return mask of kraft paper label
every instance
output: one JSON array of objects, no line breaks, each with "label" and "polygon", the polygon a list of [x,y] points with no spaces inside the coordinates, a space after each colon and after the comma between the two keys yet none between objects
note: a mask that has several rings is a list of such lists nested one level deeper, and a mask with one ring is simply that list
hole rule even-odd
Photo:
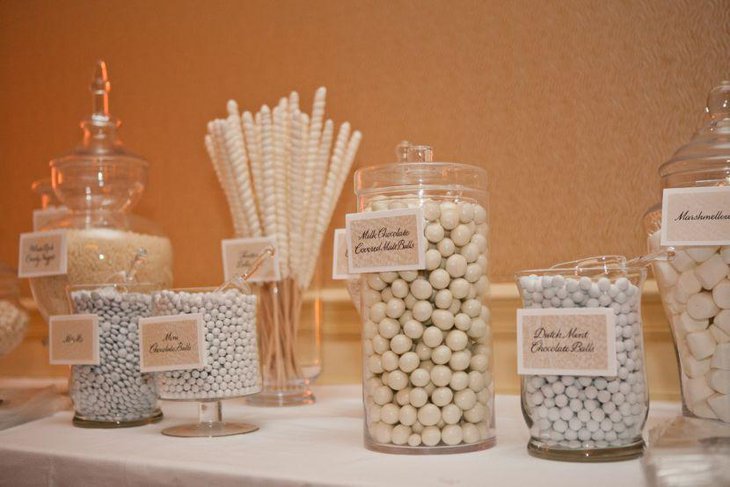
[{"label": "kraft paper label", "polygon": [[154,372],[176,370],[196,369],[205,367],[207,358],[207,349],[204,336],[203,314],[197,313],[143,318],[139,320],[140,371],[145,372]]},{"label": "kraft paper label", "polygon": [[70,211],[64,206],[51,208],[39,209],[33,210],[33,230],[37,231],[44,227],[52,221],[70,214]]},{"label": "kraft paper label", "polygon": [[51,316],[49,322],[49,363],[64,365],[100,365],[99,344],[99,334],[98,317],[93,314],[79,314],[77,315],[61,315]]},{"label": "kraft paper label", "polygon": [[424,220],[422,208],[412,208],[350,214],[346,215],[346,223],[348,270],[350,274],[393,271],[420,270],[425,268],[426,243],[424,233]]},{"label": "kraft paper label", "polygon": [[67,244],[65,231],[61,230],[25,233],[20,235],[18,274],[20,278],[62,275],[67,273]]},{"label": "kraft paper label", "polygon": [[612,309],[603,308],[549,309],[517,309],[518,375],[571,375],[594,376],[617,376],[617,360],[615,348],[615,315]]},{"label": "kraft paper label", "polygon": [[680,188],[665,189],[663,193],[662,212],[661,246],[707,245],[730,245],[730,186],[722,187]]},{"label": "kraft paper label", "polygon": [[333,269],[332,276],[333,280],[346,280],[359,277],[348,273],[348,254],[346,229],[336,229],[334,233],[333,258]]},{"label": "kraft paper label", "polygon": [[271,257],[264,260],[259,268],[248,280],[248,282],[267,282],[280,280],[280,275],[278,253],[276,250],[276,241],[274,237],[258,237],[252,238],[229,239],[222,240],[222,253],[224,273],[224,278],[227,282],[238,275],[241,275],[248,271],[255,260],[267,247],[273,247],[276,253]]}]

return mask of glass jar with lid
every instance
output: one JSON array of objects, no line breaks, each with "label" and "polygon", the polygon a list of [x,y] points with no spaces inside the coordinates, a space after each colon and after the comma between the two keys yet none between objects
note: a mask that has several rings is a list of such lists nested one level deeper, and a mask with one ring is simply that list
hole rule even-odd
[{"label": "glass jar with lid", "polygon": [[432,161],[431,148],[403,143],[398,148],[399,163],[363,168],[355,173],[355,182],[359,213],[400,208],[423,208],[425,237],[427,241],[426,269],[410,271],[361,274],[361,315],[363,322],[363,388],[365,417],[364,433],[366,448],[387,453],[429,454],[466,452],[484,449],[495,444],[493,361],[489,310],[487,303],[489,281],[487,277],[487,178],[484,169],[464,164]]},{"label": "glass jar with lid", "polygon": [[[730,191],[730,81],[724,81],[709,92],[705,122],[688,144],[681,147],[659,170],[663,191],[681,188],[693,188],[697,191],[714,192],[720,196],[720,207],[696,213],[690,218],[716,222],[715,243],[707,241],[674,246],[674,257],[667,262],[655,262],[654,270],[665,312],[671,327],[676,353],[678,358],[684,415],[730,422],[730,244],[730,209],[725,205]],[[645,214],[644,223],[650,250],[658,250],[662,245],[662,226],[669,227],[668,219],[662,220],[662,205],[656,205]]]},{"label": "glass jar with lid", "polygon": [[93,114],[81,123],[83,141],[71,153],[50,162],[53,191],[60,203],[68,208],[70,215],[52,221],[38,230],[65,230],[67,242],[67,274],[58,276],[31,278],[31,289],[43,317],[69,312],[65,289],[68,285],[105,283],[113,275],[123,270],[141,248],[146,252],[146,264],[138,277],[139,281],[159,283],[165,287],[172,284],[172,247],[170,241],[155,223],[130,212],[143,193],[147,180],[148,162],[125,148],[117,134],[120,122],[109,114],[108,96],[110,89],[106,65],[103,61],[98,61],[92,83]]}]

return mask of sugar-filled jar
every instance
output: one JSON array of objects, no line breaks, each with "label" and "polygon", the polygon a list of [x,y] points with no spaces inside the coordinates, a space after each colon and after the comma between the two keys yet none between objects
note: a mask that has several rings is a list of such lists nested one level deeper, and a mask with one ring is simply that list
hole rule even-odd
[{"label": "sugar-filled jar", "polygon": [[464,164],[432,161],[431,147],[402,144],[399,148],[400,163],[362,168],[355,173],[355,182],[359,212],[404,208],[421,208],[426,246],[425,269],[361,274],[361,314],[363,321],[363,387],[365,418],[364,431],[366,447],[380,452],[422,454],[467,452],[487,448],[495,444],[493,358],[488,304],[487,177],[484,169]]},{"label": "sugar-filled jar", "polygon": [[688,143],[680,148],[659,170],[664,202],[650,209],[643,218],[650,250],[673,248],[675,256],[666,262],[655,262],[654,270],[665,312],[671,328],[678,359],[684,416],[730,421],[730,81],[725,81],[710,91],[707,102],[705,122]]},{"label": "sugar-filled jar", "polygon": [[643,451],[642,431],[647,417],[649,401],[644,360],[643,331],[640,309],[642,288],[646,275],[646,266],[639,262],[630,262],[619,256],[604,256],[558,265],[548,269],[520,271],[515,278],[524,305],[518,313],[518,368],[521,372],[521,404],[524,417],[530,430],[528,453],[545,459],[583,462],[624,460],[639,457]]},{"label": "sugar-filled jar", "polygon": [[31,278],[31,289],[40,311],[46,320],[50,315],[69,313],[65,292],[68,285],[105,283],[114,274],[125,269],[139,249],[146,251],[146,264],[138,276],[140,281],[160,283],[166,287],[172,284],[172,244],[154,222],[129,213],[142,195],[147,181],[148,162],[126,149],[118,137],[119,120],[109,114],[108,105],[109,82],[105,62],[99,61],[91,86],[94,106],[92,115],[81,123],[83,140],[71,153],[50,162],[53,190],[60,203],[67,207],[70,215],[54,220],[38,230],[64,230],[67,248],[67,274]]},{"label": "sugar-filled jar", "polygon": [[139,320],[150,316],[152,312],[152,293],[159,289],[159,285],[148,283],[105,283],[107,284],[70,286],[67,291],[72,314],[95,315],[98,332],[99,363],[95,365],[72,365],[69,383],[69,394],[74,404],[75,415],[72,422],[79,427],[108,428],[136,426],[157,422],[163,418],[157,400],[157,388],[153,374],[140,372]]}]

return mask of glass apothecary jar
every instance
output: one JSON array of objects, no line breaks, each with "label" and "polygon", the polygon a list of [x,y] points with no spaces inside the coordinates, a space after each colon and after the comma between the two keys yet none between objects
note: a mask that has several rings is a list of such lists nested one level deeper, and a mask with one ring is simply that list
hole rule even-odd
[{"label": "glass apothecary jar", "polygon": [[204,335],[208,357],[205,367],[196,369],[159,372],[156,377],[160,398],[175,401],[197,401],[199,405],[199,423],[180,425],[163,430],[163,434],[182,437],[215,437],[247,433],[257,430],[257,426],[239,423],[223,422],[221,400],[252,395],[262,390],[262,380],[260,371],[256,327],[256,314],[257,298],[248,287],[242,288],[227,286],[223,288],[203,288],[160,291],[154,295],[153,316],[164,316],[200,313],[203,317]]},{"label": "glass apothecary jar", "polygon": [[75,415],[72,422],[77,426],[92,428],[112,428],[138,426],[159,421],[163,417],[157,402],[157,390],[153,374],[140,372],[138,320],[150,316],[152,309],[152,292],[161,288],[157,284],[104,284],[87,286],[69,286],[68,291],[69,304],[73,314],[92,314],[98,317],[99,355],[99,365],[72,365],[69,385],[69,394],[74,404]]},{"label": "glass apothecary jar", "polygon": [[[714,419],[730,423],[730,245],[691,245],[675,247],[675,256],[667,262],[654,263],[654,272],[667,318],[671,327],[679,365],[684,416]],[[722,188],[721,191],[730,191],[730,81],[725,81],[710,91],[707,102],[705,123],[689,142],[675,153],[671,159],[659,168],[662,189],[687,188]],[[646,213],[644,223],[648,238],[648,248],[653,251],[661,248],[662,206],[657,204]],[[730,241],[730,233],[725,231],[724,240]],[[726,207],[718,209],[727,214],[730,210]]]},{"label": "glass apothecary jar", "polygon": [[360,169],[354,174],[359,212],[422,206],[427,247],[426,270],[362,274],[361,279],[361,313],[363,321],[363,389],[365,418],[364,431],[366,447],[380,452],[418,454],[456,453],[485,449],[495,444],[493,363],[490,315],[487,300],[489,282],[487,276],[487,177],[485,171],[477,167],[457,163],[431,162],[431,147],[400,144],[399,163]]},{"label": "glass apothecary jar", "polygon": [[[642,287],[646,276],[646,266],[628,264],[625,258],[617,256],[605,256],[557,265],[551,269],[528,270],[517,273],[516,278],[524,309],[567,309],[578,308],[591,309],[604,308],[611,309],[615,318],[615,349],[617,372],[616,376],[590,375],[523,375],[521,379],[521,402],[523,415],[531,431],[527,450],[531,455],[547,459],[582,462],[596,462],[625,460],[638,457],[643,453],[642,431],[648,414],[649,399],[644,362],[643,332],[640,308]],[[542,343],[546,347],[552,347],[552,343]],[[561,354],[560,360],[566,360],[565,354]]]},{"label": "glass apothecary jar", "polygon": [[108,281],[110,276],[125,269],[140,248],[146,250],[146,264],[137,277],[140,282],[158,282],[165,286],[172,285],[172,245],[155,223],[130,213],[142,194],[147,180],[148,162],[124,148],[117,134],[120,122],[108,113],[108,95],[110,88],[105,64],[99,61],[91,87],[94,104],[93,114],[81,123],[83,138],[81,144],[69,155],[50,161],[53,191],[60,202],[70,210],[70,215],[52,221],[38,230],[65,230],[67,242],[67,275],[33,278],[30,282],[33,295],[44,318],[58,314],[67,314],[66,286],[79,284],[100,284]]},{"label": "glass apothecary jar", "polygon": [[0,357],[7,355],[21,343],[27,330],[29,319],[28,313],[20,303],[19,298],[19,290],[17,274],[15,270],[0,262]]}]

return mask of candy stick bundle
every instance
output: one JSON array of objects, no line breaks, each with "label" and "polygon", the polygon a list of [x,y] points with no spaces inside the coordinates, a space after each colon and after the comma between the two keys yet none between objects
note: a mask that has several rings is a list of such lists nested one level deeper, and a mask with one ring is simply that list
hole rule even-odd
[{"label": "candy stick bundle", "polygon": [[[261,339],[265,381],[283,388],[299,371],[293,352],[297,332],[302,292],[308,288],[313,277],[322,242],[343,187],[352,166],[361,138],[360,131],[353,131],[347,121],[336,130],[333,121],[325,118],[326,89],[322,87],[315,91],[311,117],[300,109],[298,92],[282,98],[273,109],[265,105],[255,115],[247,111],[241,114],[236,102],[232,100],[227,103],[228,118],[211,120],[208,124],[205,145],[229,206],[236,237],[273,237],[276,242],[282,281],[264,286],[263,292],[270,292],[272,299],[261,298],[262,314]],[[267,381],[267,368],[272,376]]]}]

